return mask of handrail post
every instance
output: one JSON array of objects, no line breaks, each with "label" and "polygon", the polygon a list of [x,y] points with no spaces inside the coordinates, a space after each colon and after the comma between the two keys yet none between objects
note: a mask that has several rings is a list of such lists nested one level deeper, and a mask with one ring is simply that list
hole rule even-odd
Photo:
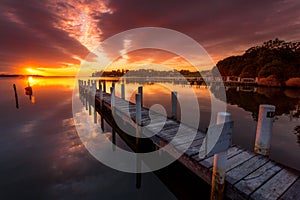
[{"label": "handrail post", "polygon": [[176,119],[177,119],[177,92],[173,91],[172,93],[171,91],[171,95],[172,109],[172,114],[171,118]]},{"label": "handrail post", "polygon": [[[224,196],[225,181],[226,171],[227,151],[227,150],[216,154],[214,154],[214,162],[213,167],[211,195],[210,199],[213,200],[222,200]],[[226,112],[219,112],[217,116],[217,124],[224,124],[231,121],[231,114]]]},{"label": "handrail post", "polygon": [[275,114],[275,107],[276,106],[263,104],[259,106],[259,113],[257,127],[256,133],[256,137],[254,151],[259,154],[264,155],[269,155],[270,149],[270,145],[272,132],[272,128]]},{"label": "handrail post", "polygon": [[121,98],[124,99],[125,99],[125,85],[123,82],[121,85]]},{"label": "handrail post", "polygon": [[143,87],[141,86],[138,87],[138,93],[142,96],[140,97],[141,99],[141,108],[143,105]]}]

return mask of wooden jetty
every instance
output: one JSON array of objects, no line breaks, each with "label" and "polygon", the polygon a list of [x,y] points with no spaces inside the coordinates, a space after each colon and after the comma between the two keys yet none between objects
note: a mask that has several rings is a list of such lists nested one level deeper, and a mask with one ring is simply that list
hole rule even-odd
[{"label": "wooden jetty", "polygon": [[[236,145],[232,145],[227,151],[227,160],[225,186],[225,197],[239,200],[248,199],[258,200],[267,199],[273,200],[278,199],[296,200],[300,199],[300,173],[297,171],[270,160],[268,157],[248,151]],[[212,184],[212,174],[214,162],[214,155],[202,159],[198,156],[200,147],[205,137],[205,133],[197,131],[196,137],[191,137],[187,134],[179,139],[173,140],[178,130],[179,125],[182,126],[178,121],[168,118],[161,130],[157,128],[163,123],[158,120],[151,123],[151,126],[147,126],[147,131],[157,134],[148,138],[148,143],[150,143],[158,149],[163,147],[167,144],[171,143],[174,149],[169,149],[168,153],[172,156],[175,151],[180,150],[185,143],[192,142],[190,146],[178,160],[195,174],[209,184]],[[123,139],[124,134],[116,127],[112,113],[112,95],[107,93],[105,89],[100,93],[94,87],[94,90],[95,98],[89,98],[91,88],[88,88],[87,85],[79,84],[79,92],[88,99],[94,99],[96,102],[88,102],[95,105],[95,108],[100,115],[102,120],[105,119],[113,128],[113,132],[116,130]],[[114,111],[127,123],[136,123],[136,108],[135,104],[113,95],[114,103],[118,105],[118,109]],[[142,117],[141,122],[142,126],[150,122],[149,113],[149,109],[142,107],[141,113]],[[190,127],[183,125],[186,132],[193,132]],[[133,149],[136,147],[134,142],[128,145]],[[128,109],[129,105],[129,112],[121,109],[123,107]],[[136,125],[130,124],[134,127]]]}]

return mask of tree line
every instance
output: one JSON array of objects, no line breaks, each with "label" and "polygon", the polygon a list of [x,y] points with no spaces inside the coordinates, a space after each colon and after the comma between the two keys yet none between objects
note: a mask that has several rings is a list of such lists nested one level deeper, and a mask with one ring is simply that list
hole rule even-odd
[{"label": "tree line", "polygon": [[217,63],[217,68],[222,76],[236,76],[254,78],[254,77],[265,78],[271,77],[282,85],[284,85],[286,81],[292,78],[300,78],[300,42],[288,42],[277,38],[274,40],[270,40],[266,42],[259,46],[252,47],[245,51],[244,55],[235,56],[231,56],[226,58],[222,60]]}]

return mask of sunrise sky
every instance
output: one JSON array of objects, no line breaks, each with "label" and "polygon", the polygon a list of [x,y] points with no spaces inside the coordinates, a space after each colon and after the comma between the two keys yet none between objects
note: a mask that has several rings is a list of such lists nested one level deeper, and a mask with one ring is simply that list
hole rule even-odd
[{"label": "sunrise sky", "polygon": [[[97,47],[102,41],[122,31],[140,27],[162,27],[179,31],[189,36],[201,44],[209,54],[215,63],[221,59],[231,55],[240,54],[250,47],[271,39],[278,38],[290,41],[300,41],[300,0],[271,0],[253,1],[231,0],[222,1],[218,0],[197,0],[193,1],[171,0],[25,0],[0,0],[0,22],[1,26],[0,37],[0,73],[9,73],[51,75],[75,75],[81,63],[91,51]],[[148,63],[176,63],[176,68],[181,59],[176,55],[165,52],[156,52],[145,51],[143,52],[129,53],[125,65],[141,64],[144,59]],[[126,44],[122,49],[118,51],[126,51]]]}]

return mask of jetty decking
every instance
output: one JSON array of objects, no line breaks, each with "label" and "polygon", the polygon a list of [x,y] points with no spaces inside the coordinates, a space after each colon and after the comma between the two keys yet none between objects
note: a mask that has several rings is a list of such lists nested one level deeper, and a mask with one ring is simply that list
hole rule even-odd
[{"label": "jetty decking", "polygon": [[[227,151],[227,165],[226,172],[225,195],[231,199],[268,199],[272,200],[279,199],[291,199],[296,200],[300,199],[300,183],[299,172],[272,161],[267,157],[251,152],[233,144]],[[148,138],[158,149],[168,144],[172,144],[173,149],[170,149],[168,153],[172,156],[174,151],[181,150],[184,143],[192,142],[189,148],[178,160],[194,173],[209,184],[212,182],[212,173],[214,156],[209,157],[201,160],[198,155],[200,147],[205,137],[205,133],[198,131],[196,137],[191,137],[192,128],[181,124],[178,121],[168,118],[161,130],[162,119],[161,115],[157,113],[155,118],[152,119],[150,126],[147,126],[147,132],[156,134]],[[103,91],[101,99],[97,90],[95,97],[95,102],[88,102],[90,98],[86,98],[86,103],[94,103],[95,108],[98,112],[110,125],[114,125],[112,113],[111,95]],[[114,101],[117,106],[114,112],[125,121],[134,127],[136,111],[136,107],[134,103],[130,102],[118,97],[114,97]],[[142,107],[142,126],[146,125],[150,122],[149,109]],[[186,134],[178,139],[173,139],[177,132],[179,125],[184,127]],[[80,93],[90,94],[89,90],[81,86]]]}]

